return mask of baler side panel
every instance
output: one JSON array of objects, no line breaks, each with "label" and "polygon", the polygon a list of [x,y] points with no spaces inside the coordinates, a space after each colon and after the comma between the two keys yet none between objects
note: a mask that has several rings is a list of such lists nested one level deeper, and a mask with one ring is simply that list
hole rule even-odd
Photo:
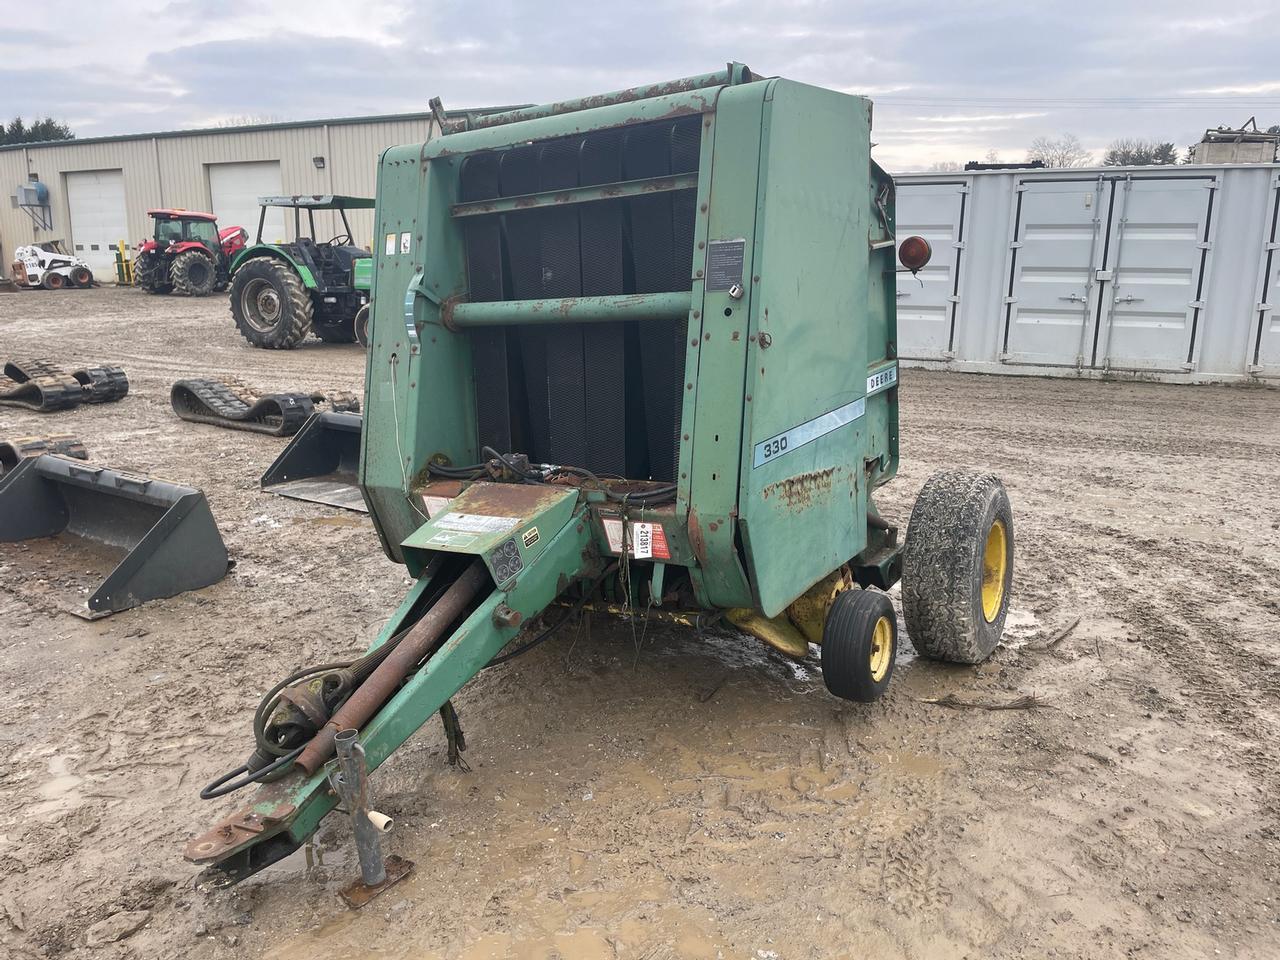
[{"label": "baler side panel", "polygon": [[384,152],[378,176],[373,337],[367,353],[365,409],[361,449],[360,482],[386,554],[397,562],[404,562],[400,543],[426,519],[407,498],[406,487],[437,453],[456,463],[475,462],[475,404],[470,345],[465,335],[446,330],[439,321],[443,302],[466,290],[463,240],[460,226],[447,215],[450,205],[457,202],[460,158],[442,158],[425,165],[420,161],[421,146],[397,147]]},{"label": "baler side panel", "polygon": [[714,607],[751,607],[755,601],[735,542],[749,322],[756,286],[752,282],[763,102],[769,83],[761,82],[721,90],[715,114],[707,114],[699,203],[718,197],[720,202],[707,204],[708,213],[698,217],[697,244],[744,242],[742,299],[734,299],[726,289],[706,289],[707,247],[696,249],[690,334],[686,349],[686,376],[691,386],[683,420],[690,428],[680,471],[688,474],[687,530],[699,563],[689,570],[701,602]]},{"label": "baler side panel", "polygon": [[[877,382],[892,375],[892,386],[878,388],[873,386],[867,399],[866,416],[869,449],[868,458],[876,458],[868,473],[868,493],[896,475],[899,457],[897,359],[896,293],[898,280],[895,246],[871,251],[868,278],[866,341],[869,375],[878,370]],[[870,165],[870,189],[867,203],[873,231],[883,228],[875,201],[881,189],[886,187],[888,200],[885,204],[889,233],[896,235],[894,188],[891,176],[872,161]],[[862,168],[854,168],[850,175],[862,176]],[[908,276],[901,282],[918,283],[913,277]]]},{"label": "baler side panel", "polygon": [[869,238],[873,226],[868,199],[870,102],[862,99],[778,79],[766,104],[754,271],[762,277],[752,309],[752,340],[748,346],[740,500],[741,526],[758,607],[767,616],[775,616],[812,585],[862,550],[866,542],[864,460],[879,453],[870,449],[866,410]]}]

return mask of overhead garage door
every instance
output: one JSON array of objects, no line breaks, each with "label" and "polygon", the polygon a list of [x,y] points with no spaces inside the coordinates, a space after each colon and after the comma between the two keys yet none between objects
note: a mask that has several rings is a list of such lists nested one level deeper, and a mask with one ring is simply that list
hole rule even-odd
[{"label": "overhead garage door", "polygon": [[896,235],[900,240],[913,235],[925,237],[932,249],[932,256],[928,265],[913,276],[902,274],[897,278],[897,312],[899,357],[906,359],[939,359],[950,356],[959,297],[959,283],[967,190],[967,185],[959,180],[933,183],[912,183],[899,185],[896,200]]},{"label": "overhead garage door", "polygon": [[114,248],[120,240],[129,244],[124,186],[122,170],[109,170],[66,173],[65,180],[70,217],[70,243],[75,254],[87,261],[98,280],[111,280],[115,274]]},{"label": "overhead garage door", "polygon": [[[212,211],[218,218],[219,227],[242,226],[249,232],[250,243],[256,239],[259,219],[259,197],[282,195],[281,165],[277,160],[248,162],[208,164],[208,173]],[[284,211],[279,208],[269,208],[263,231],[263,242],[276,242],[286,239]]]}]

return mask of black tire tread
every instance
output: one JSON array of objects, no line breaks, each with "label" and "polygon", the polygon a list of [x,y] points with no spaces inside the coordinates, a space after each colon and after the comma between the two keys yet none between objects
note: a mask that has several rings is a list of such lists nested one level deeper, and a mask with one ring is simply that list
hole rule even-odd
[{"label": "black tire tread", "polygon": [[[919,654],[932,659],[971,664],[983,662],[998,644],[1007,612],[1014,557],[1014,530],[1008,496],[996,475],[961,472],[941,472],[931,476],[918,495],[909,523],[903,557],[902,604],[908,635]],[[1003,606],[993,623],[987,623],[976,600],[975,581],[980,584],[984,546],[991,520],[998,518],[1005,520],[1009,553]]]},{"label": "black tire tread", "polygon": [[[213,292],[217,276],[217,269],[209,255],[198,250],[187,250],[176,257],[171,266],[170,273],[173,289],[177,293],[188,296],[199,297],[206,296]],[[197,286],[190,278],[190,267],[198,260],[207,262],[210,272],[210,281],[207,285]]]},{"label": "black tire tread", "polygon": [[[874,590],[851,589],[839,594],[831,604],[824,624],[821,659],[824,682],[829,692],[843,699],[859,702],[871,702],[882,696],[892,677],[897,651],[897,622],[892,603],[886,594]],[[878,683],[872,679],[869,661],[871,641],[875,625],[881,616],[887,617],[892,625],[893,649],[885,675]]]},{"label": "black tire tread", "polygon": [[[231,314],[241,335],[252,345],[268,349],[292,349],[299,345],[311,331],[313,322],[313,304],[309,293],[296,272],[283,262],[273,257],[253,257],[238,268],[231,282],[229,295]],[[255,329],[245,320],[240,309],[242,284],[258,276],[272,280],[284,294],[285,307],[281,319],[272,331],[265,334]]]}]

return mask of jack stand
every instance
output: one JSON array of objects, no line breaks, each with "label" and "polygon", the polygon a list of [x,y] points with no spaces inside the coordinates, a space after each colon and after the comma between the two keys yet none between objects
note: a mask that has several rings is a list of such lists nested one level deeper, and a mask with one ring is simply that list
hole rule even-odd
[{"label": "jack stand", "polygon": [[337,761],[329,768],[329,781],[350,813],[362,877],[340,891],[340,896],[353,909],[359,908],[407,876],[412,871],[412,862],[394,855],[384,858],[381,851],[379,834],[389,832],[393,824],[392,819],[368,807],[368,775],[364,749],[357,739],[359,731],[347,728],[336,735]]}]

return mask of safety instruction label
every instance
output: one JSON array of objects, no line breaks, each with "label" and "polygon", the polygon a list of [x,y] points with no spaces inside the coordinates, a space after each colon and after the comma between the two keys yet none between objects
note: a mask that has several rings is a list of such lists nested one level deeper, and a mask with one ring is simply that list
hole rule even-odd
[{"label": "safety instruction label", "polygon": [[470,534],[441,531],[435,533],[428,542],[428,546],[442,547],[460,549],[470,547],[477,539],[476,535]]},{"label": "safety instruction label", "polygon": [[421,498],[425,509],[429,518],[434,517],[447,509],[451,499],[440,496],[430,495],[423,495]]},{"label": "safety instruction label", "polygon": [[706,269],[706,291],[726,291],[742,282],[745,253],[745,239],[740,239],[710,241],[707,246]]},{"label": "safety instruction label", "polygon": [[411,233],[407,231],[400,234],[400,254],[408,254],[411,249]]},{"label": "safety instruction label", "polygon": [[[669,560],[671,555],[664,529],[660,523],[632,522],[630,526],[630,541],[627,547],[627,554],[637,559],[648,559]],[[623,553],[623,521],[619,518],[603,517],[602,521],[611,552],[618,554]]]},{"label": "safety instruction label", "polygon": [[393,256],[396,252],[396,235],[393,233],[387,233],[385,239],[385,256]]},{"label": "safety instruction label", "polygon": [[501,533],[512,529],[522,523],[519,517],[478,515],[450,512],[434,519],[437,529],[443,529],[475,533]]}]

